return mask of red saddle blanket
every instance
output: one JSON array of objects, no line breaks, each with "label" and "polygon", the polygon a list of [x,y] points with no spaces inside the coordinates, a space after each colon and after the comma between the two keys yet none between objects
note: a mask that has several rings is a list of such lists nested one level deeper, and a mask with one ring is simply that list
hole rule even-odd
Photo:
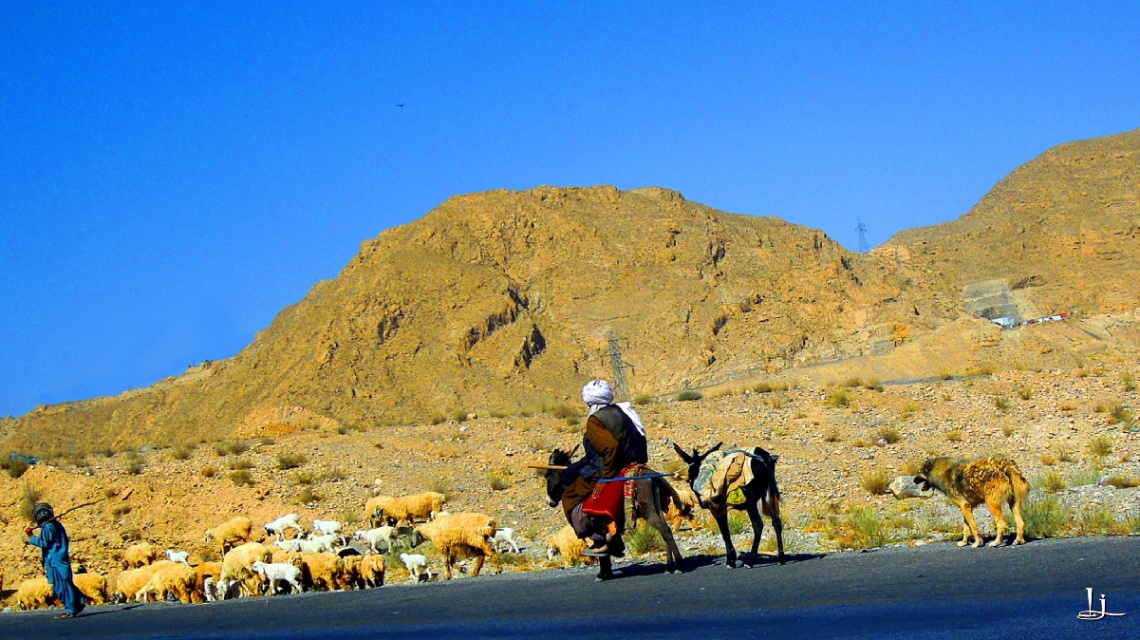
[{"label": "red saddle blanket", "polygon": [[624,468],[619,477],[629,477],[630,481],[597,482],[590,496],[585,499],[582,508],[583,512],[589,515],[609,517],[616,522],[622,522],[621,516],[624,505],[624,498],[628,495],[632,497],[633,481],[643,465],[635,463]]}]

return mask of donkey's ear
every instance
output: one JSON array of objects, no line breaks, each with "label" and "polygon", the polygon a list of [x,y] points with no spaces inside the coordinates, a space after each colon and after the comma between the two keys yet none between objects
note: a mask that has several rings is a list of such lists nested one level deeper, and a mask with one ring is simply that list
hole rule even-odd
[{"label": "donkey's ear", "polygon": [[723,444],[723,442],[719,442],[711,448],[706,452],[706,455],[715,451],[719,450]]},{"label": "donkey's ear", "polygon": [[691,463],[692,459],[681,447],[674,442],[672,444],[674,449],[684,462]]},{"label": "donkey's ear", "polygon": [[574,447],[568,454],[568,456],[572,458],[576,452],[577,452],[581,445],[579,444]]}]

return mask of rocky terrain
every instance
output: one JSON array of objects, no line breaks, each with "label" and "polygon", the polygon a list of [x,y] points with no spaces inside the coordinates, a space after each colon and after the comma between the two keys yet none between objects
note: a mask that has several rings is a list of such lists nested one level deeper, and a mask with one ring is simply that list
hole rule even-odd
[{"label": "rocky terrain", "polygon": [[[0,450],[37,454],[42,464],[2,475],[0,565],[6,589],[36,572],[35,553],[22,546],[22,502],[38,493],[58,508],[101,500],[66,517],[77,558],[93,570],[115,574],[117,554],[137,538],[209,558],[203,529],[240,512],[259,525],[290,511],[364,527],[362,505],[375,487],[389,495],[436,489],[449,494],[449,511],[484,511],[530,541],[506,570],[548,567],[543,539],[562,525],[561,514],[544,506],[541,484],[525,466],[580,439],[582,382],[597,376],[616,381],[620,397],[635,400],[650,429],[652,463],[667,472],[681,468],[670,445],[759,445],[779,454],[788,546],[795,553],[916,543],[960,533],[960,516],[941,499],[898,501],[882,493],[891,477],[912,474],[917,460],[936,454],[968,456],[1001,451],[1017,461],[1034,484],[1035,524],[1043,534],[1132,533],[1140,529],[1134,480],[1140,476],[1136,438],[1140,340],[1140,131],[1059,146],[1017,169],[958,221],[899,234],[867,255],[848,252],[821,233],[778,220],[720,212],[665,189],[559,188],[488,192],[452,198],[416,222],[380,233],[335,279],[319,283],[234,358],[197,364],[182,375],[112,397],[44,407],[0,422]],[[705,525],[681,534],[685,553],[721,553],[717,535]],[[986,319],[1011,315],[1022,321],[1065,311],[1069,319],[1004,329]]]},{"label": "rocky terrain", "polygon": [[[1140,482],[1140,436],[1135,414],[1140,399],[1135,382],[1140,373],[1136,360],[1098,357],[1079,370],[952,371],[931,379],[881,383],[867,377],[829,385],[805,376],[749,386],[724,386],[692,401],[642,398],[638,407],[651,434],[651,463],[660,470],[681,470],[670,442],[692,447],[760,445],[778,454],[787,550],[802,553],[924,542],[960,536],[960,514],[942,498],[897,501],[875,483],[912,472],[918,461],[930,455],[974,456],[1000,451],[1017,461],[1033,485],[1032,502],[1052,499],[1060,504],[1050,535],[1140,532],[1140,492],[1117,487]],[[580,440],[581,415],[568,405],[529,415],[474,415],[442,422],[348,430],[316,424],[282,436],[247,434],[247,452],[230,440],[130,454],[91,455],[34,465],[18,480],[0,474],[0,485],[9,500],[0,509],[5,524],[0,544],[5,586],[36,574],[36,550],[22,546],[20,497],[29,486],[61,508],[111,496],[66,517],[77,559],[90,569],[115,575],[118,554],[135,539],[193,552],[195,560],[213,556],[201,538],[205,528],[240,512],[260,525],[285,513],[351,522],[350,529],[367,528],[360,511],[374,484],[391,495],[435,489],[448,493],[450,512],[480,511],[517,530],[526,541],[520,557],[509,557],[505,571],[561,567],[560,559],[547,562],[544,540],[564,524],[560,511],[544,505],[543,484],[525,464],[544,461],[552,446],[569,447]],[[724,553],[708,517],[700,516],[701,528],[683,527],[678,539],[686,555]],[[1011,340],[1044,327],[1007,330],[1001,340]],[[662,554],[650,552],[629,561],[661,561]],[[977,514],[984,531],[993,531],[983,508]],[[1114,320],[1129,327],[1140,323],[1139,315]],[[753,533],[744,528],[737,545],[745,546]],[[773,549],[768,526],[763,549]],[[391,580],[407,580],[394,568]]]}]

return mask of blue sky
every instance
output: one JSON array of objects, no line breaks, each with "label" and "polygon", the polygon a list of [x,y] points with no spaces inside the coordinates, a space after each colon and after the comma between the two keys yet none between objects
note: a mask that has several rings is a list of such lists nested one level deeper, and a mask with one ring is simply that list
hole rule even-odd
[{"label": "blue sky", "polygon": [[856,217],[863,219],[872,247],[902,228],[944,222],[960,216],[1011,170],[1055,144],[1140,128],[1140,3],[905,3],[431,2],[291,3],[14,1],[0,3],[0,415],[20,415],[36,405],[119,393],[182,372],[189,363],[232,356],[320,279],[335,277],[365,239],[421,216],[452,194],[543,185],[667,186],[720,210],[777,217],[824,231],[849,248],[857,248]]}]

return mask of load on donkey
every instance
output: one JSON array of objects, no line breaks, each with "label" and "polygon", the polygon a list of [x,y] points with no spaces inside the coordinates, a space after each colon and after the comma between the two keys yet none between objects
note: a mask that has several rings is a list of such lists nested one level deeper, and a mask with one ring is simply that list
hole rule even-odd
[{"label": "load on donkey", "polygon": [[593,380],[583,388],[583,399],[590,408],[582,444],[583,458],[571,461],[575,449],[567,453],[556,448],[545,465],[549,506],[562,505],[568,521],[577,535],[591,545],[582,555],[598,557],[601,567],[598,580],[613,578],[611,557],[624,557],[623,533],[625,524],[624,497],[630,497],[635,517],[642,517],[661,534],[667,548],[667,569],[670,573],[682,570],[680,552],[664,517],[670,499],[677,499],[675,492],[662,476],[647,467],[647,445],[638,415],[625,403],[614,405],[611,386],[603,380]]}]

